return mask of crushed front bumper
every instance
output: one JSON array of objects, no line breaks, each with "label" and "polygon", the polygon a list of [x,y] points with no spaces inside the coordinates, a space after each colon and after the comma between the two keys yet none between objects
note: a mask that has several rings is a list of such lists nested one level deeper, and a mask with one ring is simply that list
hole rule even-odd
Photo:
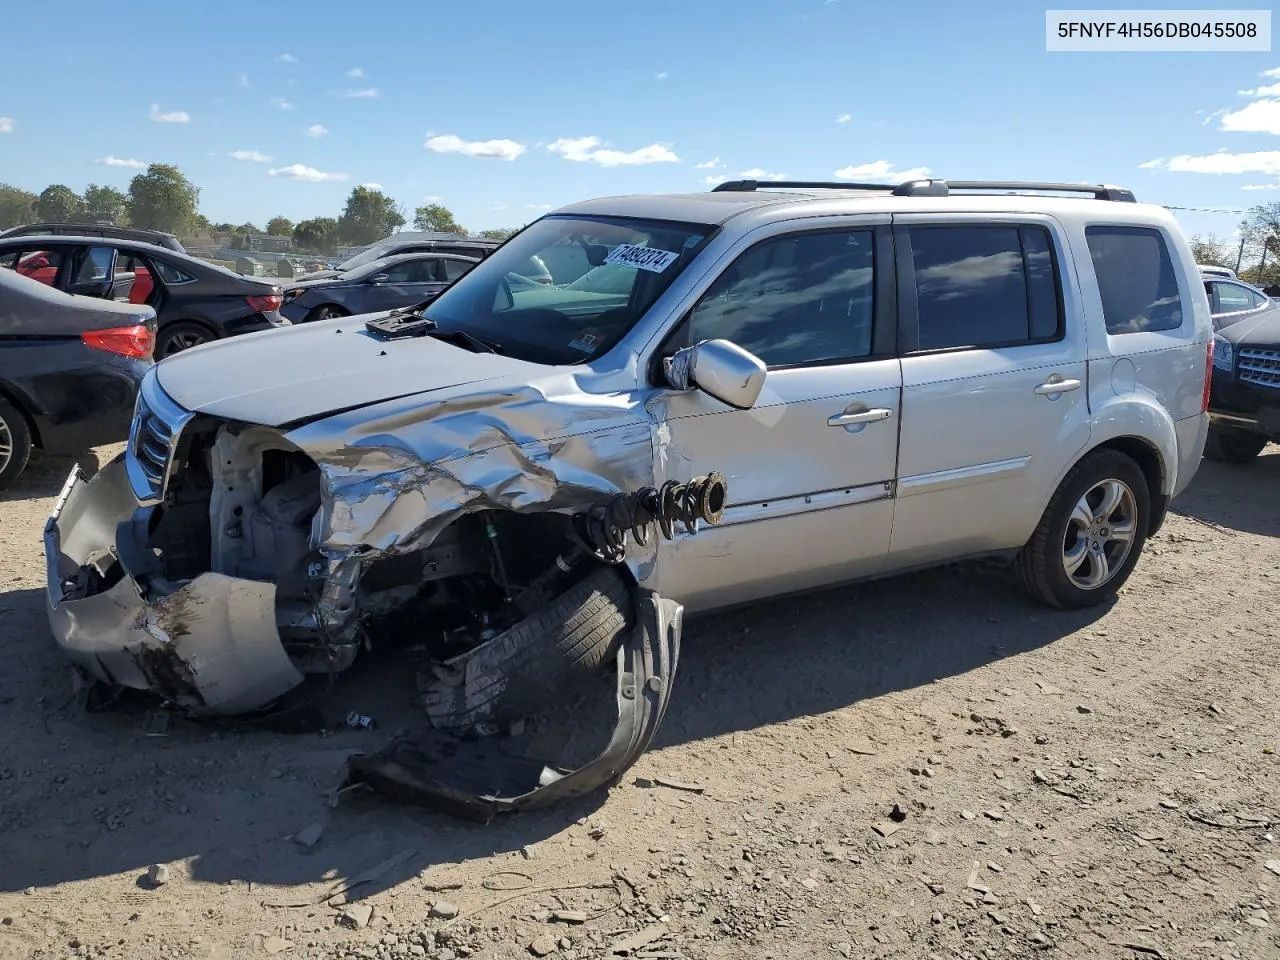
[{"label": "crushed front bumper", "polygon": [[131,490],[122,459],[111,461],[90,481],[77,465],[68,477],[44,530],[49,624],[58,644],[75,663],[105,685],[151,691],[192,712],[224,715],[248,713],[266,706],[304,680],[282,646],[276,624],[274,584],[206,572],[163,595],[151,594],[122,568],[116,546],[117,528],[131,520],[139,505]]}]

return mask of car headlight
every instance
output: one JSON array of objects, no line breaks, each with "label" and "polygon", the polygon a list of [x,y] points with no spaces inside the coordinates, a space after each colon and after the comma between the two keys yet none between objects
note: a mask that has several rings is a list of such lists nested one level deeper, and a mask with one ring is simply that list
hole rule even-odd
[{"label": "car headlight", "polygon": [[1213,367],[1229,372],[1233,370],[1234,351],[1232,342],[1220,336],[1215,335],[1213,341],[1214,352],[1213,357]]}]

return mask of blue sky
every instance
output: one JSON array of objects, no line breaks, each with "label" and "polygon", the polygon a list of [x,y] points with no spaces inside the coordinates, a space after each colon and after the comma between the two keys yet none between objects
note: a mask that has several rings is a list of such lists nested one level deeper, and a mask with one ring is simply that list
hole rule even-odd
[{"label": "blue sky", "polygon": [[[595,195],[708,189],[703,178],[735,177],[751,170],[813,180],[845,174],[877,181],[924,168],[937,177],[1108,181],[1132,187],[1142,201],[1233,210],[1280,199],[1280,61],[1278,53],[1046,53],[1044,7],[1023,2],[874,4],[852,0],[659,0],[613,4],[568,0],[455,4],[385,2],[368,6],[320,2],[172,3],[105,17],[100,3],[14,4],[5,12],[0,67],[0,180],[37,191],[50,183],[128,185],[131,161],[175,162],[201,189],[201,212],[218,222],[338,214],[353,184],[378,183],[408,209],[437,197],[471,229],[521,224],[547,208]],[[1179,214],[1187,232],[1233,233],[1239,213]]]}]

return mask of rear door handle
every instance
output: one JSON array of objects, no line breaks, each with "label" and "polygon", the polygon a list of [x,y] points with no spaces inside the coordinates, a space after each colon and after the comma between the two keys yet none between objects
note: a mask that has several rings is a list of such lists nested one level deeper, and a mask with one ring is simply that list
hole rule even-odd
[{"label": "rear door handle", "polygon": [[829,426],[839,427],[876,422],[889,418],[892,414],[892,410],[885,408],[874,408],[858,412],[844,413],[832,416],[827,421]]},{"label": "rear door handle", "polygon": [[1073,391],[1081,387],[1083,383],[1077,379],[1063,379],[1057,375],[1053,375],[1045,382],[1037,386],[1034,391],[1038,395],[1055,397],[1060,394]]}]

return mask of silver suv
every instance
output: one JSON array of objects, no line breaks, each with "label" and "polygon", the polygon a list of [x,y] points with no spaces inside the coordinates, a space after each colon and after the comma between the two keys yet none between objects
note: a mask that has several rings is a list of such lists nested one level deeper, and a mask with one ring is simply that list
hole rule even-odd
[{"label": "silver suv", "polygon": [[[1096,604],[1114,595],[1202,459],[1213,338],[1203,279],[1173,218],[1116,187],[928,181],[898,186],[732,182],[704,194],[601,199],[572,205],[533,222],[425,309],[321,322],[213,343],[164,360],[144,382],[127,454],[88,481],[74,471],[47,527],[50,623],[61,646],[100,682],[151,689],[197,713],[257,710],[314,673],[345,670],[360,649],[409,635],[424,651],[423,700],[436,729],[472,732],[546,705],[561,684],[617,658],[620,695],[641,750],[666,705],[684,610],[699,611],[977,556],[1007,557],[1032,595],[1058,608]],[[530,258],[607,269],[611,283],[513,286],[508,274]]]}]

